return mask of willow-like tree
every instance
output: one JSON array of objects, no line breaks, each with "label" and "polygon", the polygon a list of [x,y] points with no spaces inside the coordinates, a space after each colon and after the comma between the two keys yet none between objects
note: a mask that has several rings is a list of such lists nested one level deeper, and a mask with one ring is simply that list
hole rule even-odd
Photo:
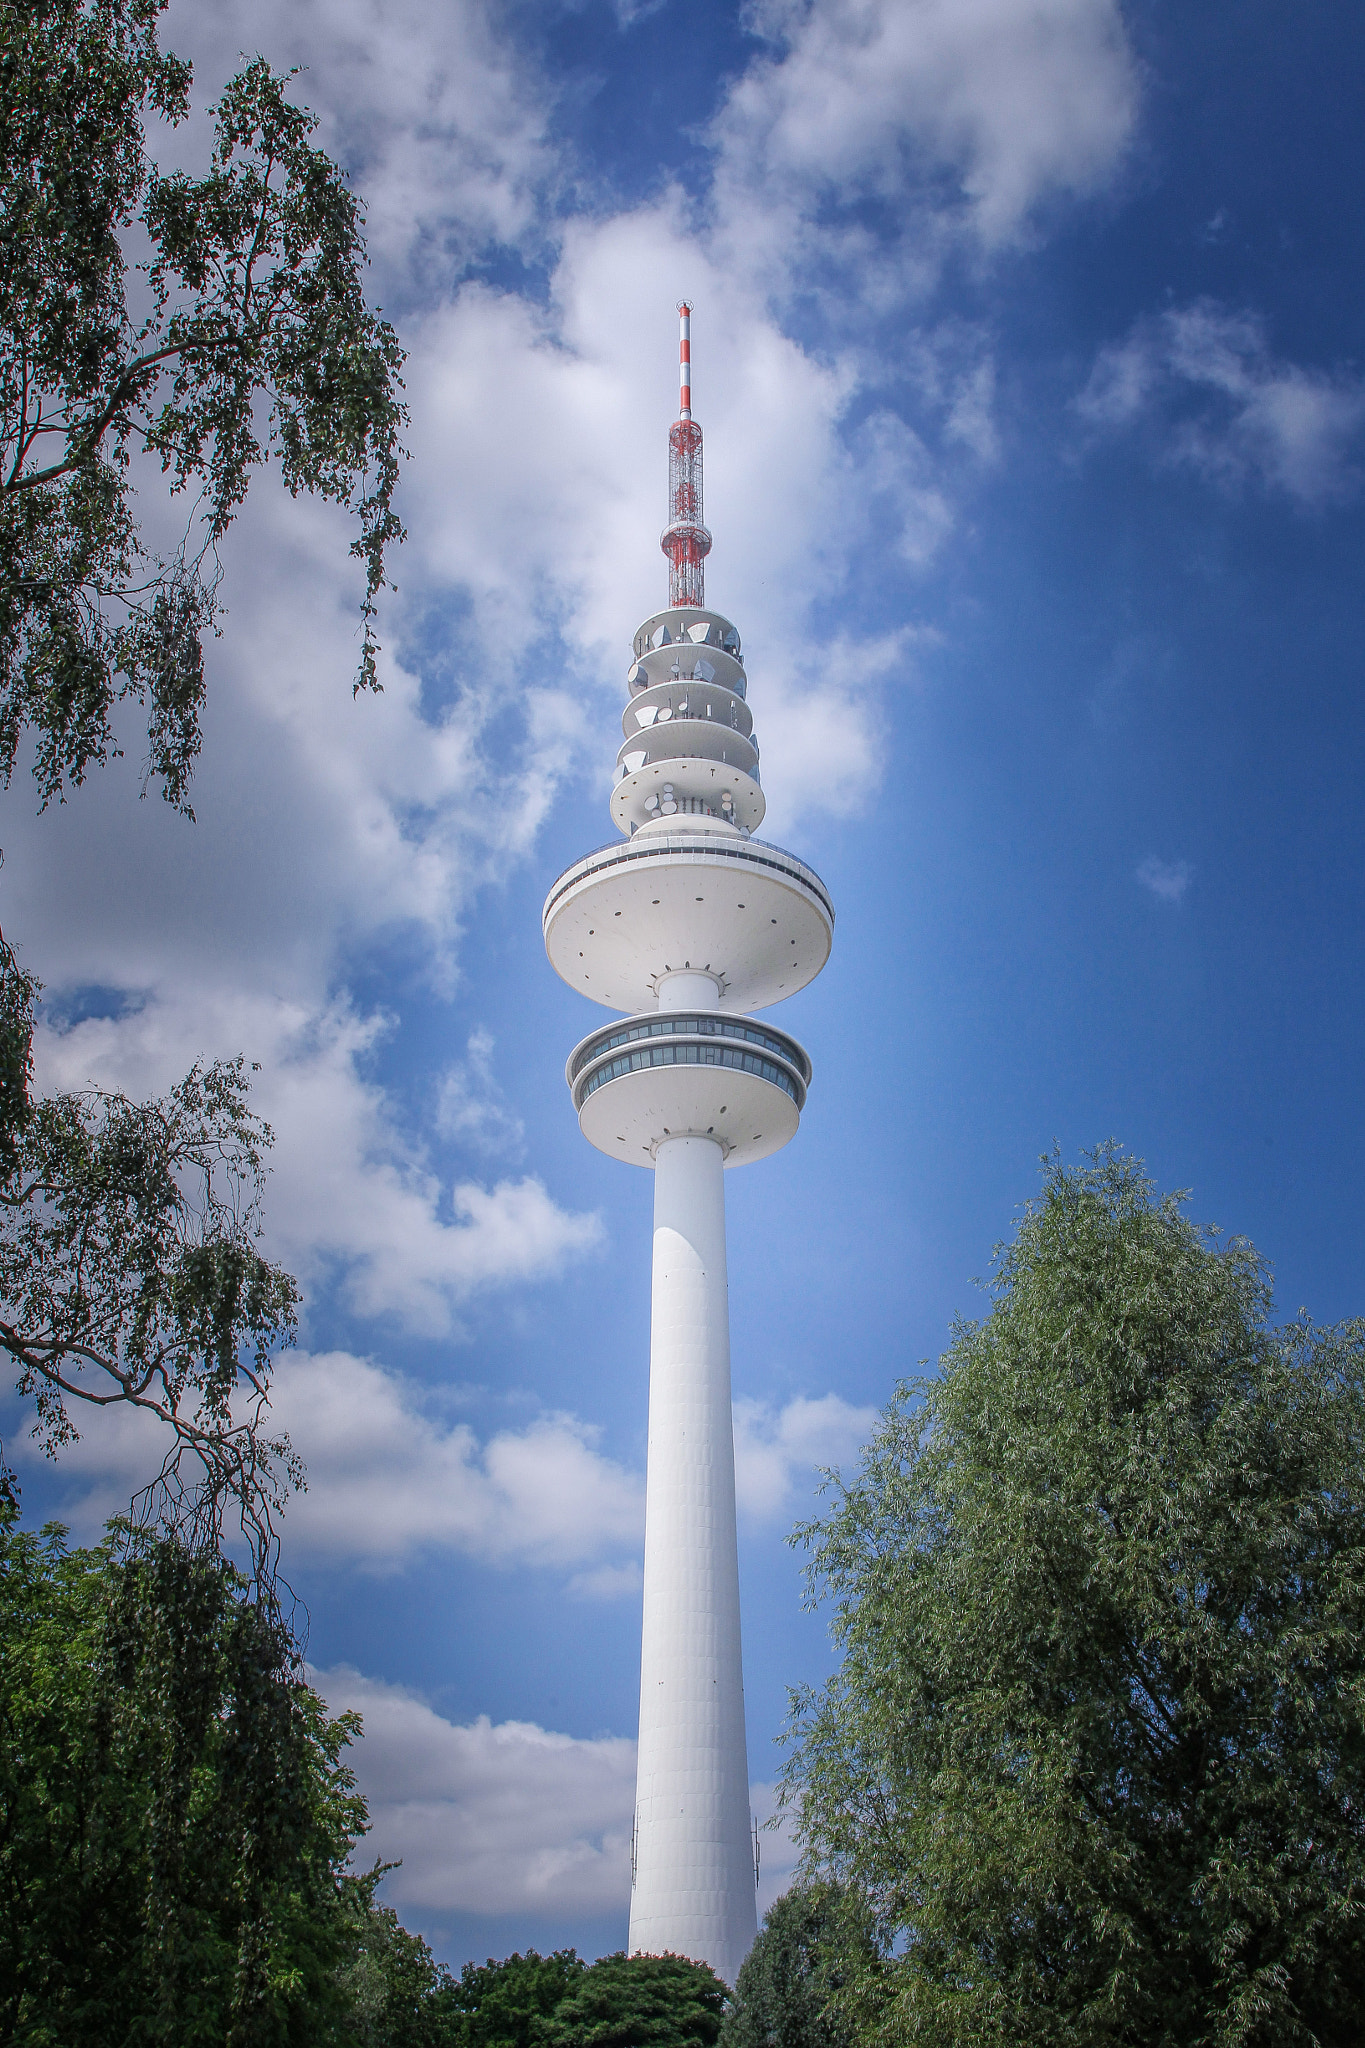
[{"label": "willow-like tree", "polygon": [[[147,116],[175,125],[189,113],[190,66],[159,48],[157,26],[168,0],[0,0],[0,772],[8,779],[29,733],[41,800],[50,801],[117,750],[112,721],[116,702],[132,696],[147,708],[147,772],[171,803],[186,810],[205,690],[203,644],[217,611],[217,552],[257,468],[272,461],[290,493],[310,492],[347,506],[358,522],[351,552],[364,562],[363,639],[355,688],[377,688],[373,619],[388,547],[402,536],[393,502],[402,451],[401,350],[391,326],[366,304],[361,210],[342,172],[311,140],[316,119],[289,99],[288,82],[258,58],[228,84],[217,106],[211,159],[202,176],[161,171],[148,153]],[[181,543],[163,556],[140,538],[135,485],[162,478],[187,507]]]},{"label": "willow-like tree", "polygon": [[344,1869],[366,1817],[343,1755],[355,1718],[332,1720],[301,1678],[289,1636],[223,1563],[154,1538],[69,1552],[59,1530],[20,1533],[12,1505],[0,1504],[0,2041],[92,2048],[119,2043],[330,2043],[346,2005],[343,1972],[354,1957],[367,1900]]},{"label": "willow-like tree", "polygon": [[368,1823],[345,1753],[360,1724],[354,1714],[333,1718],[306,1682],[290,1632],[228,1564],[169,1539],[130,1530],[92,1550],[69,1550],[59,1529],[22,1533],[13,1503],[0,1504],[0,2045],[42,2048],[453,2048],[463,2037],[442,2017],[455,1986],[422,1942],[373,1900],[383,1865],[361,1875],[348,1866]]},{"label": "willow-like tree", "polygon": [[991,1313],[957,1328],[936,1378],[905,1384],[880,1424],[860,1474],[808,1529],[812,1596],[831,1601],[842,1666],[822,1691],[798,1698],[788,1782],[812,1863],[852,1878],[874,1903],[892,1957],[872,1987],[881,2038],[951,2048],[1119,2048],[1347,2048],[1365,2033],[1365,1324],[1274,1323],[1269,1270],[1249,1242],[1195,1229],[1174,1196],[1159,1200],[1134,1161],[1108,1147],[1075,1172],[1053,1160],[1012,1241],[998,1252]]}]

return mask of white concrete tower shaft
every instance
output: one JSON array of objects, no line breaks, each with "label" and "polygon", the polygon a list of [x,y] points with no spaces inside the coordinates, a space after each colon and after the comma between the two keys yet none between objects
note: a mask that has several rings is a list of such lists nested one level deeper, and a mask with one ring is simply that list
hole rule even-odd
[{"label": "white concrete tower shaft", "polygon": [[555,881],[542,912],[547,955],[565,982],[618,1014],[584,1038],[569,1057],[565,1074],[584,1135],[607,1156],[654,1170],[655,1184],[643,1636],[630,1950],[705,1960],[731,1987],[756,1932],[756,1889],[743,1698],[723,1174],[773,1155],[795,1136],[811,1080],[811,1062],[795,1038],[752,1014],[807,986],[829,958],[835,913],[821,879],[796,856],[754,837],[765,807],[740,637],[732,622],[704,606],[703,564],[712,540],[702,521],[702,430],[691,414],[690,308],[680,307],[680,415],[670,431],[670,521],[660,540],[670,565],[670,605],[636,629],[610,812],[623,840],[584,856]]},{"label": "white concrete tower shaft", "polygon": [[[666,1138],[655,1150],[655,1180],[646,1523],[638,1767],[629,1945],[631,1952],[677,1952],[706,1959],[731,1987],[756,1932],[755,1869],[751,1834],[743,1689],[732,1420],[723,1148],[712,1136]],[[685,999],[699,976],[670,976],[661,1000]]]}]

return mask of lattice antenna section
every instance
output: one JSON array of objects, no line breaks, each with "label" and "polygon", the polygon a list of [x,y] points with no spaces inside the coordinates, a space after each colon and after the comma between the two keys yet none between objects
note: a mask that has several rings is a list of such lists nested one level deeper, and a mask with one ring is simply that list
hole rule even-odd
[{"label": "lattice antenna section", "polygon": [[704,562],[713,541],[703,522],[703,440],[701,426],[691,417],[690,305],[684,301],[680,306],[680,412],[669,434],[669,523],[661,536],[661,547],[669,561],[669,606],[704,608]]}]

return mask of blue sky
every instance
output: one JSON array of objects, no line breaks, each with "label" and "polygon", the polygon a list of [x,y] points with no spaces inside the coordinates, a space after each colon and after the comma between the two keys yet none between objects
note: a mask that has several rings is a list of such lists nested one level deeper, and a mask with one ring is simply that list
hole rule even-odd
[{"label": "blue sky", "polygon": [[[139,749],[43,818],[18,780],[4,800],[3,924],[50,990],[40,1069],[49,1084],[162,1088],[199,1055],[247,1053],[276,1132],[270,1242],[305,1283],[302,1352],[282,1364],[277,1405],[311,1473],[285,1527],[285,1567],[311,1614],[309,1654],[328,1699],[366,1714],[357,1760],[393,1902],[452,1961],[571,1941],[591,1953],[624,1941],[636,1699],[651,1186],[581,1141],[563,1087],[563,1058],[597,1017],[545,963],[538,910],[556,873],[612,833],[605,811],[632,630],[665,599],[666,432],[675,404],[675,300],[694,295],[694,405],[707,433],[708,597],[743,633],[773,837],[819,869],[839,909],[831,964],[780,1016],[811,1050],[816,1078],[799,1138],[772,1162],[727,1176],[751,1775],[766,1813],[787,1689],[830,1668],[822,1619],[804,1614],[787,1529],[813,1507],[816,1465],[849,1460],[898,1376],[937,1356],[1048,1150],[1120,1138],[1205,1221],[1250,1234],[1276,1264],[1281,1306],[1334,1321],[1361,1306],[1362,471],[1365,449],[1362,26],[1341,7],[1114,5],[1111,0],[765,0],[753,7],[345,0],[174,0],[165,39],[194,60],[201,106],[243,50],[306,66],[299,86],[368,200],[374,288],[407,342],[413,420],[397,595],[385,605],[384,697],[351,703],[358,592],[337,518],[258,484],[230,547],[195,827],[138,798]],[[13,1406],[5,1421],[29,1510],[91,1533],[147,1470],[150,1444],[125,1424],[92,1431],[55,1473],[28,1455]],[[771,1837],[766,1897],[793,1853]],[[196,162],[201,121],[164,148]]]}]

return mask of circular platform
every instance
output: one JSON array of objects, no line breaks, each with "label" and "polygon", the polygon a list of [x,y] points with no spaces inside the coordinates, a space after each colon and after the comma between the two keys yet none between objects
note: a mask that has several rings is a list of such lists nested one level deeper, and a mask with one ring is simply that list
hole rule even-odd
[{"label": "circular platform", "polygon": [[678,1136],[706,1136],[720,1144],[727,1166],[748,1163],[782,1148],[796,1132],[811,1076],[810,1060],[796,1039],[769,1026],[711,1011],[655,1013],[602,1027],[579,1043],[566,1065],[566,1076],[584,1135],[603,1153],[631,1164],[652,1166],[657,1144]]},{"label": "circular platform", "polygon": [[559,876],[542,910],[549,961],[568,984],[610,1008],[630,1013],[650,1010],[662,975],[687,970],[709,973],[716,983],[723,1013],[758,1011],[804,988],[823,968],[832,946],[834,909],[820,877],[795,856],[731,828],[709,823],[706,829],[678,831],[648,825],[627,841],[590,853]]},{"label": "circular platform", "polygon": [[750,834],[761,824],[767,806],[758,781],[757,748],[738,735],[707,729],[698,719],[675,722],[623,746],[618,757],[617,780],[610,802],[612,820],[624,834],[671,815],[663,806],[688,804],[727,823],[726,813]]}]

